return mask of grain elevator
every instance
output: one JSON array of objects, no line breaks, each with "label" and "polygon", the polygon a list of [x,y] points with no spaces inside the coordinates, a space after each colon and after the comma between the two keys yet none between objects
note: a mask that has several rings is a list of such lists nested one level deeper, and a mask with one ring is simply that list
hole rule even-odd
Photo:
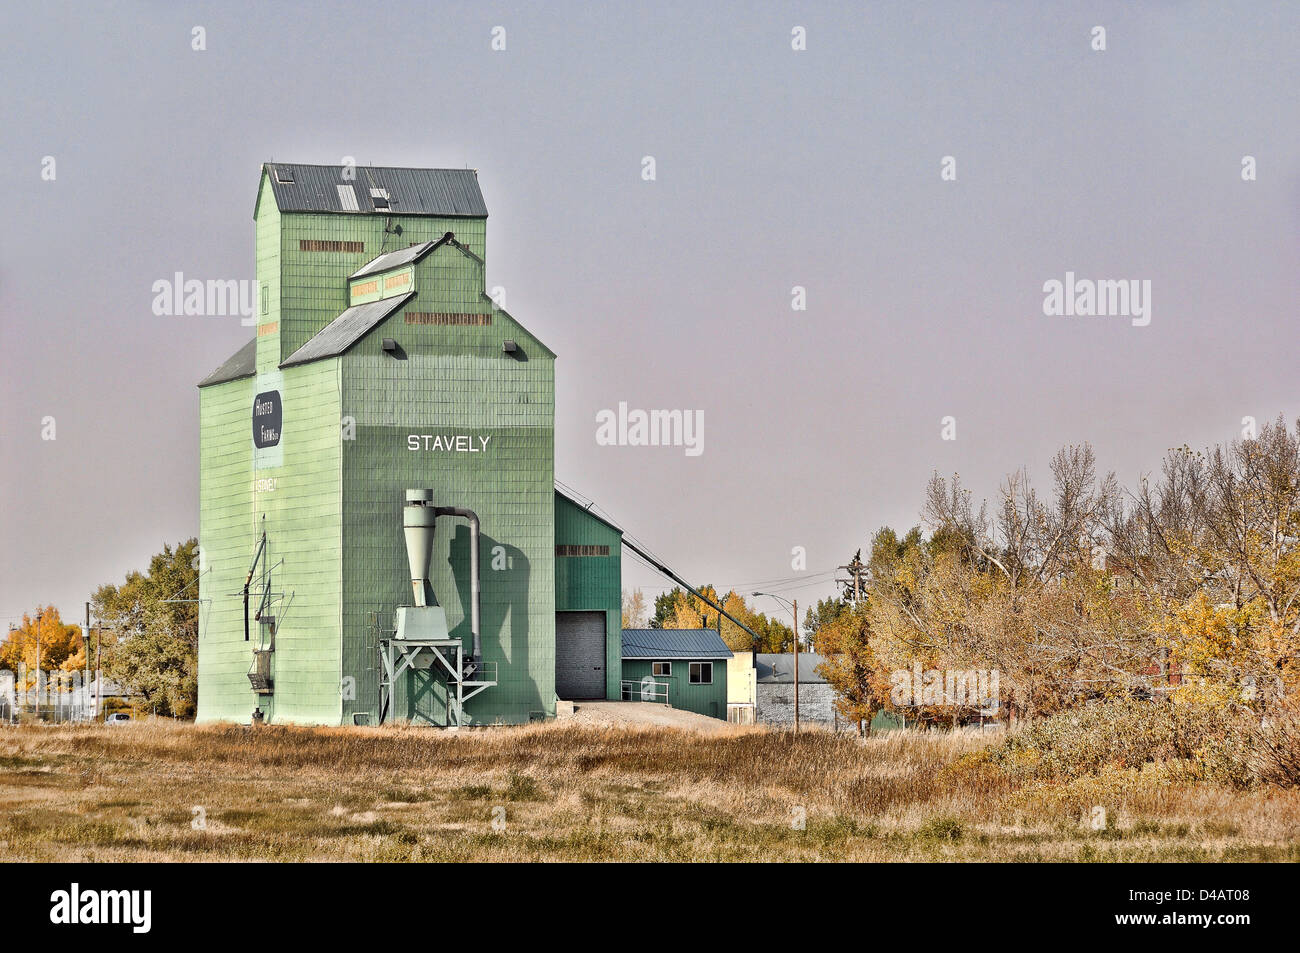
[{"label": "grain elevator", "polygon": [[618,697],[621,534],[554,487],[554,354],[485,292],[486,209],[475,171],[270,164],[262,167],[254,214],[259,297],[253,339],[199,383],[200,441],[199,721],[353,724],[408,720],[438,725],[516,723],[555,715],[557,697]]}]

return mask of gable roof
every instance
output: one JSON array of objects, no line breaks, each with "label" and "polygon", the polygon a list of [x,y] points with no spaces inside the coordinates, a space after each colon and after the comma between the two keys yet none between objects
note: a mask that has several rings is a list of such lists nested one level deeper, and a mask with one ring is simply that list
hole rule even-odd
[{"label": "gable roof", "polygon": [[[316,212],[362,214],[402,214],[486,218],[488,214],[478,182],[476,170],[422,169],[363,166],[350,167],[268,162],[263,165],[264,181],[270,182],[280,212]],[[387,207],[377,206],[372,189],[387,193]],[[345,168],[352,177],[344,178]]]},{"label": "gable roof", "polygon": [[583,512],[588,516],[606,526],[622,537],[624,530],[594,511],[595,501],[584,504],[556,483],[555,490],[556,496],[566,501]]},{"label": "gable roof", "polygon": [[403,295],[374,301],[348,308],[281,363],[281,367],[291,366],[340,355],[349,349],[381,322],[402,307],[416,296],[416,292],[409,292]]},{"label": "gable roof", "polygon": [[432,251],[444,245],[451,245],[482,266],[483,260],[465,245],[457,240],[453,232],[446,232],[441,239],[413,245],[380,255],[349,276],[349,281],[421,261]]},{"label": "gable roof", "polygon": [[626,659],[731,659],[732,653],[715,629],[622,629],[622,657]]},{"label": "gable roof", "polygon": [[[791,684],[794,679],[794,653],[760,653],[755,656],[756,681],[760,684]],[[799,681],[806,684],[825,683],[825,678],[817,673],[816,669],[825,661],[824,657],[814,653],[800,652],[798,669]]]},{"label": "gable roof", "polygon": [[253,338],[197,384],[200,388],[237,379],[254,376],[256,368],[256,338]]},{"label": "gable roof", "polygon": [[382,254],[373,259],[348,277],[352,280],[418,262],[432,251],[452,237],[452,233],[448,232],[442,239],[416,244],[406,248]]}]

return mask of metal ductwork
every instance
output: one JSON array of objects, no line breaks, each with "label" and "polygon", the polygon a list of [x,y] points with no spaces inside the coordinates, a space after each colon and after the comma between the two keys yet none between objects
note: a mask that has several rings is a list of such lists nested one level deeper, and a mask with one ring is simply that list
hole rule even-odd
[{"label": "metal ductwork", "polygon": [[[476,668],[481,660],[481,591],[479,557],[480,523],[475,511],[461,507],[438,507],[433,504],[433,489],[408,489],[405,493],[405,503],[403,507],[403,529],[416,608],[438,608],[439,604],[429,579],[436,520],[439,516],[452,516],[468,519],[470,529],[470,571],[471,597],[470,615],[472,639],[471,664]],[[408,622],[412,631],[418,626],[426,631],[429,620],[424,620],[424,624],[416,623],[416,614],[399,611],[398,639],[407,637]],[[445,617],[440,624],[442,632],[446,632]]]}]

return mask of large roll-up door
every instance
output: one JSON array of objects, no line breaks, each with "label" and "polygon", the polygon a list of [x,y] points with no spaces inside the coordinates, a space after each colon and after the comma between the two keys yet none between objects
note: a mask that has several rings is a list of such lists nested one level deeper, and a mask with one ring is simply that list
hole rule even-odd
[{"label": "large roll-up door", "polygon": [[606,617],[604,612],[579,612],[567,611],[556,613],[556,694],[563,700],[600,699],[605,698],[605,663]]}]

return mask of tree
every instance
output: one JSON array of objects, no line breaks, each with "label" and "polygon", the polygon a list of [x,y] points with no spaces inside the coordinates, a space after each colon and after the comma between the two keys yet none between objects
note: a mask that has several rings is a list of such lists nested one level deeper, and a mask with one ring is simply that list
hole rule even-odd
[{"label": "tree", "polygon": [[869,614],[865,602],[860,602],[837,613],[818,628],[817,639],[820,653],[825,658],[817,671],[836,692],[834,705],[838,713],[850,721],[858,722],[860,731],[869,735],[871,722],[882,707],[882,699],[887,696],[888,688],[871,644]]},{"label": "tree", "polygon": [[849,610],[851,604],[843,598],[827,598],[819,601],[815,607],[806,610],[803,625],[803,632],[810,639],[815,651],[824,654],[822,647],[823,638],[821,634],[824,628]]},{"label": "tree", "polygon": [[[959,477],[930,479],[922,513],[929,538],[915,530],[902,540],[887,526],[874,535],[870,549],[867,621],[877,670],[997,671],[1001,699],[1030,718],[1098,699],[1129,696],[1160,697],[1230,708],[1246,706],[1268,721],[1300,685],[1300,421],[1293,433],[1280,417],[1254,437],[1196,452],[1184,446],[1166,454],[1158,479],[1144,478],[1136,492],[1124,492],[1112,475],[1099,476],[1093,451],[1086,445],[1065,447],[1052,458],[1050,487],[1041,496],[1023,468],[1006,476],[994,506],[975,507]],[[923,721],[960,717],[946,697],[946,710],[913,704],[907,714]]]},{"label": "tree", "polygon": [[654,612],[649,623],[649,628],[664,628],[664,622],[674,614],[677,601],[686,595],[679,586],[662,593],[654,599]]},{"label": "tree", "polygon": [[[729,614],[742,622],[758,636],[757,644],[752,636],[725,616],[721,618],[720,634],[727,646],[734,651],[783,652],[792,650],[794,634],[791,627],[752,609],[741,595],[733,591],[720,598],[712,584],[699,587],[699,592],[712,602],[721,605]],[[656,615],[650,627],[672,629],[719,628],[719,612],[696,596],[677,587],[656,599]]]},{"label": "tree", "polygon": [[645,597],[639,588],[630,593],[624,589],[622,593],[622,627],[627,629],[647,628],[648,610]]},{"label": "tree", "polygon": [[169,544],[151,559],[147,575],[132,570],[121,586],[107,584],[98,588],[91,601],[96,615],[117,634],[118,644],[105,661],[106,675],[138,691],[147,703],[160,714],[188,717],[195,711],[197,696],[198,607],[197,603],[198,541],[192,538],[173,548]]},{"label": "tree", "polygon": [[21,667],[26,669],[26,684],[16,686],[20,692],[35,687],[37,670],[48,672],[56,670],[68,672],[85,668],[85,653],[83,633],[78,625],[62,623],[59,611],[53,606],[37,607],[34,615],[24,614],[20,626],[10,632],[4,642],[0,644],[0,668],[18,673]]}]

